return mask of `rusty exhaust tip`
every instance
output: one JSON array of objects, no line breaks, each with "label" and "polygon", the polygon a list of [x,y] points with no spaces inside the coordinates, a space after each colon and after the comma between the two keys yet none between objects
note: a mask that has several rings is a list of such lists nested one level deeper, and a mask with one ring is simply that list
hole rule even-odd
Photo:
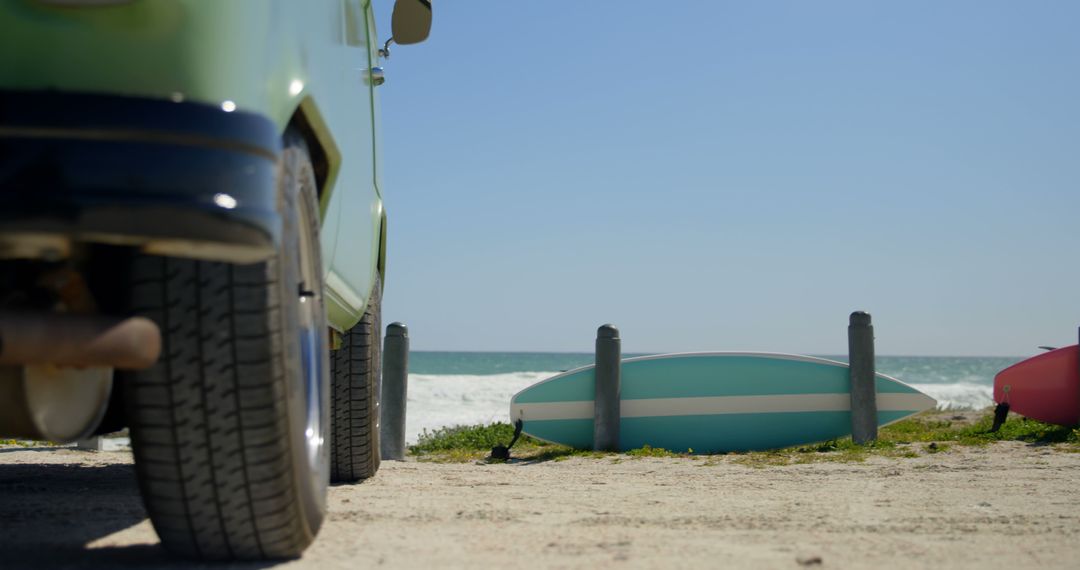
[{"label": "rusty exhaust tip", "polygon": [[161,335],[158,326],[152,321],[143,317],[122,318],[105,316],[45,313],[0,313],[0,365],[29,365],[48,364],[79,367],[110,367],[122,369],[143,369],[152,366],[157,360],[161,351]]}]

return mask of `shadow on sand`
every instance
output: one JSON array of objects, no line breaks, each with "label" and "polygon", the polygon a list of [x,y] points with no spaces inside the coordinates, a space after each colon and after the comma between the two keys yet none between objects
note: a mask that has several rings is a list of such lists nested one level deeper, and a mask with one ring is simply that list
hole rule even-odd
[{"label": "shadow on sand", "polygon": [[0,464],[0,520],[4,526],[0,538],[0,565],[4,568],[249,568],[265,568],[275,565],[271,563],[201,565],[173,557],[158,544],[87,548],[92,542],[145,521],[147,517],[138,490],[133,466],[129,464],[84,465],[68,464]]}]

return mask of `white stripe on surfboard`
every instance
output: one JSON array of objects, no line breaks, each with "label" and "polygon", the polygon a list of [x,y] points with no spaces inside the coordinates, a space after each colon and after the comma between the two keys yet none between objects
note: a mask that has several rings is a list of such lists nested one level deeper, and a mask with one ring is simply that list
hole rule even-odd
[{"label": "white stripe on surfboard", "polygon": [[[646,399],[623,400],[620,405],[620,416],[625,418],[764,413],[811,412],[850,411],[850,395],[845,393],[827,394],[798,394]],[[513,404],[512,419],[539,420],[592,419],[594,412],[594,401],[589,401]],[[878,411],[920,411],[931,407],[935,404],[931,398],[919,393],[885,393],[877,395]]]}]

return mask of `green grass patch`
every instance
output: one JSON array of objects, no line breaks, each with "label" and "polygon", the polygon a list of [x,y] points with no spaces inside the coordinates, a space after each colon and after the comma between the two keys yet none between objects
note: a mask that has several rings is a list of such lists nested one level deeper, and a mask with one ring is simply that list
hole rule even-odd
[{"label": "green grass patch", "polygon": [[880,430],[879,436],[880,440],[902,443],[932,443],[949,442],[957,445],[972,446],[986,445],[998,441],[1017,441],[1038,445],[1059,444],[1080,445],[1080,429],[1052,425],[1018,416],[1012,416],[994,434],[989,431],[993,422],[993,413],[985,412],[973,422],[957,421],[944,418],[948,413],[937,413],[923,414],[895,423]]},{"label": "green grass patch", "polygon": [[18,446],[24,448],[55,447],[62,445],[54,442],[33,440],[15,439],[7,438],[9,439],[0,439],[0,445],[7,446]]},{"label": "green grass patch", "polygon": [[628,451],[624,454],[630,457],[642,458],[647,457],[684,457],[689,456],[690,450],[686,453],[678,453],[662,448],[656,448],[646,445],[641,448]]},{"label": "green grass patch", "polygon": [[[410,451],[414,454],[421,454],[452,450],[489,451],[493,447],[499,445],[507,445],[513,437],[514,427],[503,422],[487,425],[445,427],[432,431],[425,430],[420,434],[417,444],[410,446]],[[526,445],[541,446],[547,444],[523,434],[517,445]]]},{"label": "green grass patch", "polygon": [[[709,455],[701,466],[710,466],[730,462],[756,468],[823,462],[861,462],[871,457],[905,459],[940,453],[947,453],[956,446],[981,446],[1000,441],[1018,441],[1033,445],[1048,445],[1065,452],[1080,452],[1080,428],[1070,428],[1046,424],[1014,415],[995,433],[989,433],[993,418],[992,412],[986,411],[971,419],[972,413],[927,412],[882,428],[877,441],[862,446],[847,438],[777,450]],[[423,461],[458,462],[487,460],[492,447],[509,443],[513,436],[514,427],[506,423],[496,423],[487,425],[459,426],[423,432],[417,444],[410,447],[410,453]],[[579,450],[545,442],[523,435],[511,450],[514,459],[528,461],[560,461],[575,457],[609,458],[616,464],[624,459],[694,457],[693,450],[679,452],[648,446],[618,454]]]},{"label": "green grass patch", "polygon": [[[458,426],[442,428],[432,431],[424,430],[420,435],[416,444],[409,447],[409,453],[422,461],[443,462],[454,463],[487,460],[493,447],[509,444],[513,437],[514,427],[506,423],[495,423],[486,425]],[[604,455],[548,443],[523,434],[511,450],[512,458],[517,459],[535,461],[553,461],[564,460],[571,456],[597,456]]]},{"label": "green grass patch", "polygon": [[734,463],[756,468],[797,464],[803,464],[823,462],[862,462],[872,455],[902,458],[907,457],[917,457],[917,454],[892,442],[880,440],[863,445],[855,444],[849,437],[812,444],[781,449],[755,452],[744,452],[731,454]]},{"label": "green grass patch", "polygon": [[947,452],[955,446],[982,446],[1001,441],[1018,441],[1033,445],[1051,445],[1056,449],[1066,452],[1080,452],[1080,429],[1051,425],[1014,415],[994,434],[989,431],[993,421],[993,413],[988,411],[980,414],[973,422],[967,416],[946,412],[927,412],[882,428],[877,441],[863,445],[855,444],[849,437],[816,444],[769,451],[734,454],[733,462],[755,468],[819,462],[861,462],[872,456],[904,459]]}]

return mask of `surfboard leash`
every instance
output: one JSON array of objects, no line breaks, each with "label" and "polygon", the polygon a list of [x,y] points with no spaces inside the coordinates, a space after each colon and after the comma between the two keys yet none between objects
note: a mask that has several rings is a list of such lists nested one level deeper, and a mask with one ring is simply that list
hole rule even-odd
[{"label": "surfboard leash", "polygon": [[507,461],[511,458],[510,449],[518,440],[522,432],[523,426],[523,421],[519,418],[515,423],[515,428],[512,440],[510,442],[507,446],[496,446],[492,448],[491,453],[488,459],[493,460]]},{"label": "surfboard leash", "polygon": [[996,406],[994,413],[994,417],[992,426],[989,431],[989,433],[993,433],[997,432],[1006,420],[1010,407],[1008,402],[1002,402]]}]

